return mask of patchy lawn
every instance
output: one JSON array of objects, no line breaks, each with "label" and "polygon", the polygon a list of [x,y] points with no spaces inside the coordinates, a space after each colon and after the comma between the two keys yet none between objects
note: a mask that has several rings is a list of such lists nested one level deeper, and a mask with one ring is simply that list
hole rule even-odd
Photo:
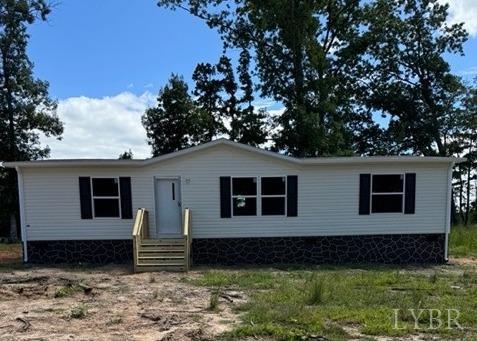
[{"label": "patchy lawn", "polygon": [[[424,267],[318,267],[314,269],[287,269],[282,271],[274,269],[250,270],[220,270],[206,272],[200,277],[192,280],[197,285],[218,290],[237,290],[245,292],[250,298],[247,303],[239,307],[237,311],[242,313],[242,324],[226,334],[231,338],[254,337],[268,337],[281,340],[296,340],[320,336],[328,339],[371,338],[386,336],[401,337],[416,337],[435,336],[444,339],[452,338],[477,337],[477,268],[463,267],[459,265]],[[422,310],[420,316],[418,309],[441,309],[443,325],[436,329],[429,329],[430,310]],[[451,329],[447,329],[447,309],[458,309],[460,315],[457,320],[463,329],[458,329],[452,322]],[[418,318],[418,329],[415,329],[415,322],[410,309],[415,309],[414,313]],[[451,318],[458,314],[452,310]],[[392,309],[399,309],[398,314]]]},{"label": "patchy lawn", "polygon": [[466,226],[453,226],[451,229],[450,240],[449,238],[450,255],[453,257],[477,257],[477,225],[465,227]]},{"label": "patchy lawn", "polygon": [[[19,245],[0,245],[0,255],[4,255],[4,262],[0,266],[0,340],[28,340],[37,339],[60,340],[70,339],[159,340],[206,340],[229,339],[252,340],[334,340],[359,339],[380,340],[477,339],[477,228],[453,228],[450,241],[450,253],[453,257],[449,264],[434,266],[321,266],[312,267],[196,269],[186,274],[170,273],[132,274],[131,267],[35,267],[21,265],[21,249]],[[436,316],[440,310],[442,325],[435,319],[432,330],[429,325],[430,315]],[[461,327],[452,322],[448,329],[448,308]]]}]

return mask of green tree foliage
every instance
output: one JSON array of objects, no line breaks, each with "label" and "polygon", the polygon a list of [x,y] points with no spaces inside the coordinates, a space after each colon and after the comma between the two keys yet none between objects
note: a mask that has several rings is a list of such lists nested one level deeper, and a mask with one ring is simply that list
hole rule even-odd
[{"label": "green tree foliage", "polygon": [[[292,155],[308,156],[357,152],[361,154],[416,153],[428,155],[448,155],[452,153],[456,103],[462,88],[459,79],[450,73],[449,66],[443,57],[447,53],[462,53],[462,46],[467,36],[462,24],[446,25],[448,7],[437,0],[375,0],[371,1],[345,0],[328,1],[278,0],[263,1],[253,0],[234,1],[230,0],[160,0],[158,5],[170,8],[181,8],[202,19],[212,28],[218,29],[226,48],[248,49],[254,57],[255,70],[259,80],[258,86],[262,96],[271,97],[284,105],[285,110],[276,120],[275,148]],[[382,128],[373,120],[373,116],[380,113],[391,119],[388,127]]]},{"label": "green tree foliage", "polygon": [[[458,205],[459,219],[465,226],[471,223],[472,216],[476,217],[477,201],[477,88],[475,85],[468,87],[462,102],[459,119],[460,129],[457,142],[459,155],[467,159],[456,167],[454,172],[456,197]],[[476,80],[474,84],[477,84],[477,78]]]},{"label": "green tree foliage", "polygon": [[148,140],[148,144],[152,147],[153,156],[157,156],[168,153],[177,151],[195,144],[193,137],[195,131],[197,131],[197,108],[189,93],[187,85],[182,77],[173,74],[170,79],[167,85],[160,89],[157,101],[157,106],[152,108],[147,109],[145,113],[142,117],[142,123],[146,130]]},{"label": "green tree foliage", "polygon": [[[48,91],[48,83],[35,78],[33,74],[33,64],[29,59],[27,53],[28,36],[27,27],[38,19],[44,21],[51,10],[43,0],[0,0],[0,146],[0,160],[6,161],[38,159],[48,157],[50,151],[48,147],[41,146],[39,142],[39,133],[60,138],[63,131],[63,126],[56,114],[56,102],[49,98]],[[17,214],[17,201],[16,174],[14,170],[0,169],[0,204],[2,219],[11,214]],[[15,235],[14,224],[12,223],[11,236]]]},{"label": "green tree foliage", "polygon": [[391,117],[388,129],[389,138],[396,142],[394,153],[414,153],[426,155],[439,155],[444,156],[453,154],[453,135],[455,131],[457,119],[457,107],[463,88],[458,77],[451,74],[449,65],[444,58],[445,53],[461,54],[463,44],[468,36],[461,24],[446,25],[448,5],[443,5],[437,0],[401,0],[397,1],[377,0],[370,5],[366,18],[369,29],[367,35],[371,43],[368,52],[370,57],[365,68],[366,74],[365,90],[362,92],[364,103],[373,109]]},{"label": "green tree foliage", "polygon": [[266,141],[267,133],[265,126],[266,113],[262,110],[256,111],[252,103],[253,99],[253,83],[249,72],[250,64],[250,55],[244,50],[240,55],[239,63],[237,67],[239,82],[236,81],[234,69],[230,58],[222,56],[217,64],[201,63],[197,65],[192,77],[195,82],[195,89],[193,93],[195,97],[195,102],[199,113],[197,130],[194,136],[194,142],[207,142],[220,135],[227,135],[231,140],[255,146],[262,144]]},{"label": "green tree foliage", "polygon": [[267,138],[266,122],[267,114],[264,109],[256,109],[253,104],[254,99],[253,90],[253,84],[250,72],[250,67],[251,57],[249,52],[245,49],[240,52],[239,63],[237,69],[242,94],[238,101],[240,108],[237,113],[236,117],[231,118],[229,135],[232,140],[242,143],[254,146],[258,146],[266,142]]},{"label": "green tree foliage", "polygon": [[226,47],[246,48],[254,52],[256,72],[260,81],[258,86],[262,96],[274,98],[285,106],[284,114],[278,116],[276,122],[278,132],[274,137],[275,149],[282,150],[292,155],[307,156],[322,154],[334,154],[346,152],[347,122],[348,115],[344,115],[342,107],[346,106],[350,96],[345,95],[345,89],[353,83],[353,72],[359,52],[363,50],[362,43],[359,39],[362,9],[359,1],[352,0],[322,1],[282,0],[260,1],[256,0],[242,1],[227,1],[205,0],[191,2],[172,0],[160,0],[159,5],[174,8],[185,8],[194,15],[205,20],[210,27],[216,28],[222,36]]},{"label": "green tree foliage", "polygon": [[220,94],[222,85],[220,80],[216,78],[217,71],[215,66],[209,63],[199,63],[196,67],[194,72],[192,78],[195,83],[195,88],[193,92],[195,98],[195,102],[198,109],[198,119],[200,123],[197,127],[194,133],[194,141],[201,143],[211,141],[217,134],[225,132],[220,112],[221,102]]},{"label": "green tree foliage", "polygon": [[[219,109],[220,117],[224,120],[228,120],[233,123],[237,121],[240,114],[240,110],[238,106],[237,94],[238,86],[235,80],[234,70],[233,69],[230,58],[222,56],[216,66],[217,73],[222,76],[219,80],[221,95],[221,104]],[[236,129],[230,129],[230,137],[233,141],[237,139]],[[224,132],[228,131],[224,127]]]},{"label": "green tree foliage", "polygon": [[134,155],[131,149],[127,150],[129,151],[124,151],[124,152],[120,154],[118,159],[123,160],[129,160],[133,159]]}]

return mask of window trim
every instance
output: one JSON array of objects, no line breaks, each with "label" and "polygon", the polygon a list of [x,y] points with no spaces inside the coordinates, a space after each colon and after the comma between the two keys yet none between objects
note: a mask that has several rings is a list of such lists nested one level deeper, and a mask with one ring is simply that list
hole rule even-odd
[{"label": "window trim", "polygon": [[[122,215],[121,206],[121,194],[120,190],[119,181],[120,181],[119,176],[96,176],[92,177],[91,175],[90,180],[91,197],[92,213],[92,219],[121,219]],[[118,199],[119,212],[117,217],[98,217],[96,216],[94,200],[96,199]],[[118,196],[94,196],[93,185],[93,179],[117,179]]]},{"label": "window trim", "polygon": [[[287,206],[288,202],[287,197],[288,199],[287,187],[288,189],[287,182],[287,176],[262,176],[264,177],[260,177],[260,216],[273,217],[286,217],[287,215]],[[262,192],[262,178],[282,178],[285,180],[284,183],[284,187],[285,189],[284,194],[267,195],[263,195]],[[285,205],[284,206],[284,213],[282,214],[263,214],[263,210],[262,199],[265,198],[284,198]]]},{"label": "window trim", "polygon": [[[405,196],[406,182],[406,178],[405,173],[396,173],[371,173],[370,196],[370,214],[404,214]],[[401,204],[401,212],[373,212],[373,204],[372,202],[375,195],[377,196],[382,195],[402,195]],[[402,177],[403,181],[402,192],[379,192],[375,193],[373,192],[374,182],[374,176],[391,176],[394,175],[398,175]]]},{"label": "window trim", "polygon": [[[231,218],[241,218],[264,217],[288,217],[287,213],[288,203],[288,191],[287,184],[288,180],[287,175],[267,175],[266,176],[248,175],[230,176],[230,186],[231,214]],[[262,215],[262,197],[283,197],[285,200],[285,209],[283,215]],[[262,178],[285,178],[285,194],[281,195],[262,195],[261,190],[261,186]],[[238,196],[233,194],[233,178],[256,178],[256,186],[257,190],[256,195],[242,195]],[[234,215],[234,210],[233,199],[238,197],[243,197],[256,198],[256,215]]]}]

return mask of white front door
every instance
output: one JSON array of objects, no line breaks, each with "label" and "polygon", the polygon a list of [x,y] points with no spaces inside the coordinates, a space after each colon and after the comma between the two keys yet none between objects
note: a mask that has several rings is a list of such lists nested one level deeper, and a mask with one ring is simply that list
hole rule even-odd
[{"label": "white front door", "polygon": [[156,220],[159,237],[166,235],[173,235],[178,236],[181,232],[181,208],[180,185],[180,179],[156,179]]}]

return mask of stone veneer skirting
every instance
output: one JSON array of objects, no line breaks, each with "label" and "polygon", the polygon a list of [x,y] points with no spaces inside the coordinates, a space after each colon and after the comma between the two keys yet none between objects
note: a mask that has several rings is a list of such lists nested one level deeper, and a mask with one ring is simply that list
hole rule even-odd
[{"label": "stone veneer skirting", "polygon": [[28,261],[32,263],[93,263],[97,264],[120,263],[132,263],[133,257],[133,244],[132,240],[57,240],[53,241],[27,241]]},{"label": "stone veneer skirting", "polygon": [[[397,235],[328,236],[316,237],[271,237],[249,238],[224,238],[192,239],[192,265],[284,264],[365,263],[404,264],[409,263],[441,263],[445,261],[445,234],[401,234]],[[131,263],[133,259],[133,245],[131,240],[60,240],[55,241],[27,241],[29,263],[94,263],[98,264],[117,263]]]},{"label": "stone veneer skirting", "polygon": [[397,235],[328,236],[316,237],[288,237],[193,239],[192,244],[192,265],[227,265],[250,264],[304,264],[343,263],[372,263],[395,264],[424,263],[445,263],[445,234],[401,234]]}]

